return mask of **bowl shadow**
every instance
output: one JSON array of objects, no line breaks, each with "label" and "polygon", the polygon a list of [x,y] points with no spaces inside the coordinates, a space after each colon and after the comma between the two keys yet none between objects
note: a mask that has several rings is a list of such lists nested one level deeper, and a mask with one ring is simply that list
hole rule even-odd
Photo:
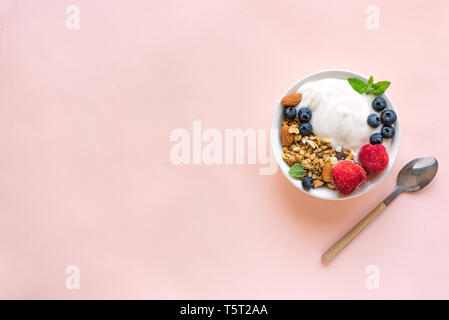
[{"label": "bowl shadow", "polygon": [[[287,181],[281,172],[277,173],[274,178],[273,184],[274,192],[284,199],[280,199],[288,208],[287,212],[296,223],[302,225],[307,224],[322,229],[332,229],[333,226],[340,225],[349,216],[354,216],[355,211],[359,212],[358,208],[364,208],[363,203],[366,202],[364,195],[354,198],[339,201],[327,200],[314,197],[303,192]],[[298,184],[301,182],[298,179]]]}]

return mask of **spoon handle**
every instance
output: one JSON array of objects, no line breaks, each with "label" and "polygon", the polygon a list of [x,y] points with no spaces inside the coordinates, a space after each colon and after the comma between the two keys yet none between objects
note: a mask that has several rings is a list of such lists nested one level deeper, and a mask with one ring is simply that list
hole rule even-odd
[{"label": "spoon handle", "polygon": [[328,263],[352,240],[378,215],[382,212],[385,207],[402,191],[397,187],[396,190],[392,193],[383,201],[375,208],[370,212],[358,223],[341,238],[320,257],[324,263]]}]

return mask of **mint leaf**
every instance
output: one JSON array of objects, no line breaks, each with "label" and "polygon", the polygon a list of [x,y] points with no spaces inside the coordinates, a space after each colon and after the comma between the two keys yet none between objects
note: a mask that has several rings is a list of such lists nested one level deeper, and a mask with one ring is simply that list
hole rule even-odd
[{"label": "mint leaf", "polygon": [[353,89],[361,94],[365,92],[365,88],[366,86],[365,82],[357,78],[349,78],[348,81],[351,86]]},{"label": "mint leaf", "polygon": [[305,176],[306,174],[306,170],[304,170],[304,166],[301,164],[296,164],[290,168],[289,172],[288,172],[290,176],[298,178],[301,178]]},{"label": "mint leaf", "polygon": [[348,81],[352,88],[361,94],[363,93],[368,94],[379,95],[385,92],[388,87],[390,86],[391,82],[387,81],[379,81],[375,83],[374,82],[373,76],[370,76],[370,77],[366,84],[362,80],[355,78],[349,78]]},{"label": "mint leaf", "polygon": [[391,82],[387,81],[377,81],[373,86],[373,92],[371,92],[375,95],[379,95],[385,92],[388,87],[390,86]]},{"label": "mint leaf", "polygon": [[373,91],[373,76],[370,76],[370,77],[366,85],[365,89],[365,93],[367,94],[371,94]]}]

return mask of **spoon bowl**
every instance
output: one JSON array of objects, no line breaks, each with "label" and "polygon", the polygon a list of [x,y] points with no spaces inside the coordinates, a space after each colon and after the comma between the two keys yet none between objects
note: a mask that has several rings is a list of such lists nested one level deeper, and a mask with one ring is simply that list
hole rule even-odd
[{"label": "spoon bowl", "polygon": [[438,168],[438,161],[433,157],[421,157],[411,161],[406,165],[402,168],[398,175],[397,181],[397,185],[401,192],[414,192],[418,191],[422,189],[430,183],[435,176],[437,172]]}]

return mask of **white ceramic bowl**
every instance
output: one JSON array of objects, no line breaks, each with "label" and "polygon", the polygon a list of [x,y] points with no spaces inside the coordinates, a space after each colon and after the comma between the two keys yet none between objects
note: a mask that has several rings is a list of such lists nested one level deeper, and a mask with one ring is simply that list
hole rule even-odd
[{"label": "white ceramic bowl", "polygon": [[[314,81],[326,78],[336,78],[345,79],[353,77],[367,81],[368,77],[346,70],[334,69],[336,70],[325,70],[316,72],[302,78],[292,85],[279,100],[278,104],[272,118],[270,136],[272,152],[281,170],[285,176],[295,187],[312,196],[323,199],[332,200],[338,200],[354,198],[363,194],[374,188],[388,173],[392,167],[396,159],[399,152],[401,131],[400,129],[399,116],[394,126],[395,130],[395,136],[385,145],[389,155],[389,162],[388,166],[382,173],[375,175],[369,175],[368,179],[363,183],[352,193],[346,196],[342,195],[336,191],[325,187],[314,189],[307,191],[303,190],[300,179],[289,176],[288,172],[290,168],[282,158],[282,147],[280,137],[280,130],[283,118],[282,113],[284,107],[281,105],[281,101],[284,96],[296,92],[300,86],[310,81]],[[387,108],[395,110],[393,103],[386,93],[381,96],[387,101]]]}]

